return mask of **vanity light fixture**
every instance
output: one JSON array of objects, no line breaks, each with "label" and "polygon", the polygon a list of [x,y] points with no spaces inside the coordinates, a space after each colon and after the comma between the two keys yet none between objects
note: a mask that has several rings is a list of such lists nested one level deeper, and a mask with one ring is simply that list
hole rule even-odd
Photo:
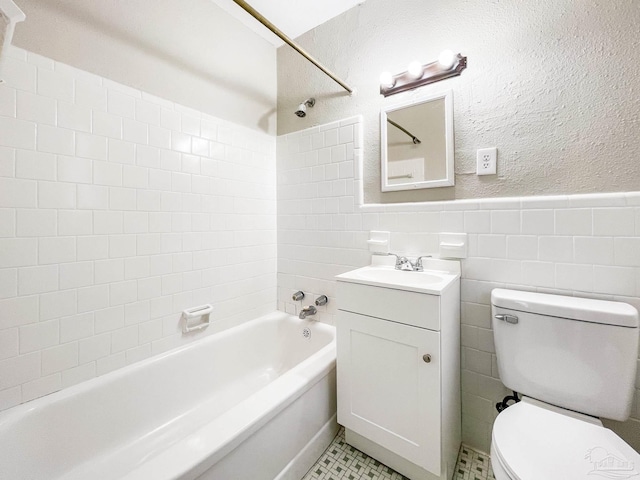
[{"label": "vanity light fixture", "polygon": [[423,73],[423,66],[420,62],[416,61],[412,61],[408,66],[407,72],[410,77],[414,79],[418,79],[422,77]]},{"label": "vanity light fixture", "polygon": [[391,88],[395,85],[395,81],[392,74],[390,72],[386,71],[381,73],[380,78],[380,85],[385,87],[386,88]]},{"label": "vanity light fixture", "polygon": [[442,68],[449,69],[454,65],[456,58],[455,54],[450,50],[447,49],[441,52],[438,58],[438,62]]},{"label": "vanity light fixture", "polygon": [[436,61],[422,65],[417,61],[412,62],[408,67],[408,71],[394,75],[384,71],[380,76],[380,93],[386,97],[398,93],[413,89],[445,79],[460,75],[463,70],[467,67],[467,58],[459,54],[455,54],[450,50],[443,50]]}]

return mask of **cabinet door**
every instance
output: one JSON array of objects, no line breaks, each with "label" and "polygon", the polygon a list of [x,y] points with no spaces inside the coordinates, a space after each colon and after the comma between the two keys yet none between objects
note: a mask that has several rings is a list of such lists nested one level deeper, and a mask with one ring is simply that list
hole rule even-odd
[{"label": "cabinet door", "polygon": [[[441,442],[440,409],[440,360],[439,333],[428,330],[339,310],[337,324],[338,423],[435,474],[440,475]],[[430,363],[425,362],[422,357],[430,354]]]}]

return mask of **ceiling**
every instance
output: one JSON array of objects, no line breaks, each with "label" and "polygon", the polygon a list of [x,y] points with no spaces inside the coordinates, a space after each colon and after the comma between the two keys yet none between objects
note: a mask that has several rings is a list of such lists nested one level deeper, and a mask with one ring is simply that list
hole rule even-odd
[{"label": "ceiling", "polygon": [[[266,18],[291,38],[295,38],[323,23],[339,15],[357,5],[362,4],[366,0],[249,0],[248,3]],[[231,0],[211,0],[216,4],[273,44],[275,46],[281,46],[283,42]]]}]

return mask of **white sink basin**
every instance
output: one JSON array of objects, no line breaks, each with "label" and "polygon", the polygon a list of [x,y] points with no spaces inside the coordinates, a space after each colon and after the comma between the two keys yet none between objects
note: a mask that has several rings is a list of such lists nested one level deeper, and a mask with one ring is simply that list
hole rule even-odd
[{"label": "white sink basin", "polygon": [[408,282],[414,284],[418,283],[422,285],[426,285],[441,282],[443,278],[439,275],[425,272],[412,272],[397,270],[392,270],[387,267],[366,267],[368,268],[361,269],[360,276],[365,279],[375,281],[397,283],[404,284]]},{"label": "white sink basin", "polygon": [[445,272],[430,270],[426,270],[422,272],[397,270],[393,267],[387,266],[368,266],[336,276],[336,280],[410,291],[424,293],[439,294],[459,276],[459,275]]}]

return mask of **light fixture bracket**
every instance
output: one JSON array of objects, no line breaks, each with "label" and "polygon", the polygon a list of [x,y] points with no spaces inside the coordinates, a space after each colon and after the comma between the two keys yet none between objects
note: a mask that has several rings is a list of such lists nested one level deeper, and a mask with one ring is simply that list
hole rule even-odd
[{"label": "light fixture bracket", "polygon": [[448,68],[443,67],[438,61],[436,61],[423,65],[423,70],[422,75],[418,78],[413,77],[406,71],[393,76],[393,86],[388,86],[380,85],[380,93],[385,97],[413,89],[459,75],[467,66],[467,57],[457,54],[452,66]]}]

